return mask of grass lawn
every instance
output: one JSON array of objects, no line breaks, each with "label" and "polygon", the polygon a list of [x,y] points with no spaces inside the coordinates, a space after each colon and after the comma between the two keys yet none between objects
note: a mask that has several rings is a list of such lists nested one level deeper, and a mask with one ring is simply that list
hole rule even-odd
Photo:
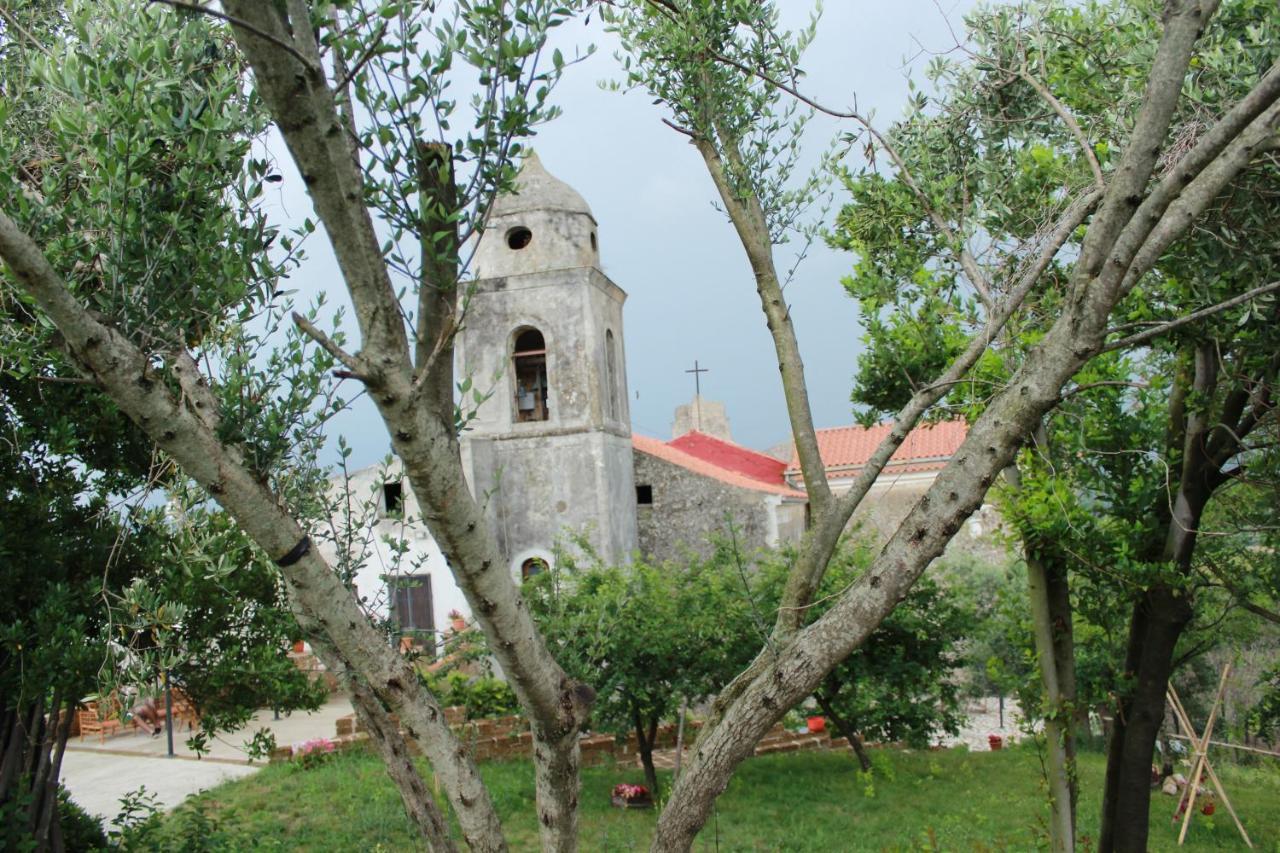
[{"label": "grass lawn", "polygon": [[[1046,809],[1037,751],[1025,746],[996,753],[886,751],[879,753],[877,771],[870,783],[856,772],[854,760],[845,754],[805,753],[754,758],[741,766],[696,845],[698,851],[906,851],[910,850],[1021,851],[1043,848]],[[223,785],[197,797],[167,819],[166,832],[199,820],[191,806],[213,819],[220,831],[200,831],[209,848],[224,836],[228,847],[291,850],[411,850],[416,845],[396,794],[375,757],[354,752],[307,771],[291,765],[273,765],[248,778]],[[612,809],[608,795],[614,783],[643,781],[636,769],[601,767],[583,771],[581,848],[588,851],[646,850],[656,812]],[[1280,852],[1280,769],[1219,767],[1226,788],[1259,850]],[[537,837],[531,767],[525,762],[483,764],[482,768],[514,850],[536,850]],[[1212,819],[1196,814],[1184,850],[1246,850],[1222,805]],[[1103,766],[1102,755],[1082,756],[1080,824],[1085,837],[1096,834]],[[1153,796],[1150,850],[1176,850],[1176,831],[1170,826],[1174,798],[1157,794]]]}]

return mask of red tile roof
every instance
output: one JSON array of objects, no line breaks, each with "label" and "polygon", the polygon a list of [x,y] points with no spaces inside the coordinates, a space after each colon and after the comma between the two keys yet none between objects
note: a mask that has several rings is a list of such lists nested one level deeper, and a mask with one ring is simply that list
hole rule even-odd
[{"label": "red tile roof", "polygon": [[670,442],[633,434],[632,438],[635,449],[696,473],[733,486],[795,498],[805,499],[805,493],[789,487],[784,480],[785,463],[739,445],[696,432],[690,432]]},{"label": "red tile roof", "polygon": [[780,485],[787,466],[784,461],[719,438],[695,430],[684,434],[670,441],[668,445],[721,467],[743,474],[753,479]]},{"label": "red tile roof", "polygon": [[[909,434],[906,440],[891,458],[886,469],[897,473],[936,470],[941,469],[960,446],[967,433],[967,425],[962,419],[919,426]],[[884,423],[868,428],[853,426],[817,430],[817,436],[820,453],[830,479],[851,476],[865,464],[892,428],[892,423]],[[793,449],[792,459],[787,468],[787,475],[799,475],[800,469],[799,460]]]}]

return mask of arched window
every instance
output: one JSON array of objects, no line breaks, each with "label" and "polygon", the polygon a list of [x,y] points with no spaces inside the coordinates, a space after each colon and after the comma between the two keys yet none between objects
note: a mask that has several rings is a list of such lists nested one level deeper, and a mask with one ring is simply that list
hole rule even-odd
[{"label": "arched window", "polygon": [[536,329],[528,328],[517,333],[514,342],[512,361],[515,380],[515,409],[517,422],[543,421],[548,420],[547,390],[548,390],[545,341],[542,334]]},{"label": "arched window", "polygon": [[546,571],[548,567],[546,561],[539,557],[532,557],[523,561],[521,565],[521,577],[523,581],[527,581],[532,577]]},{"label": "arched window", "polygon": [[607,411],[610,418],[616,421],[620,418],[620,408],[618,396],[617,365],[614,337],[611,330],[607,330],[605,342],[606,350],[606,381]]}]

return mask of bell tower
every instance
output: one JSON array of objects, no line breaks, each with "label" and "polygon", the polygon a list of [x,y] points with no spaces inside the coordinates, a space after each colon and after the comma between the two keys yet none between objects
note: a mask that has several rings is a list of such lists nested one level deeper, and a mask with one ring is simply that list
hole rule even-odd
[{"label": "bell tower", "polygon": [[470,377],[473,388],[488,395],[461,437],[463,462],[474,494],[490,520],[514,574],[524,577],[552,561],[556,543],[577,552],[573,539],[582,538],[608,564],[624,563],[638,547],[632,449],[623,342],[622,309],[627,295],[600,270],[597,222],[580,194],[545,170],[535,153],[528,154],[517,177],[514,192],[496,199],[475,254],[475,276],[456,350],[458,377]]}]

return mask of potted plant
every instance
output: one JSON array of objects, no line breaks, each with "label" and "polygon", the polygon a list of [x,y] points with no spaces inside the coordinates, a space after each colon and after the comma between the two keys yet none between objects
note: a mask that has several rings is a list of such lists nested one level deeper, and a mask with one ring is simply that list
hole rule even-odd
[{"label": "potted plant", "polygon": [[612,806],[620,808],[652,808],[654,804],[650,791],[643,785],[636,784],[620,783],[613,788],[611,798]]},{"label": "potted plant", "polygon": [[454,634],[461,634],[467,630],[467,623],[464,614],[458,610],[454,609],[447,614],[450,621],[450,626]]},{"label": "potted plant", "polygon": [[989,748],[993,751],[998,751],[1002,749],[1003,745],[1003,739],[1000,735],[992,734],[988,736]]}]

